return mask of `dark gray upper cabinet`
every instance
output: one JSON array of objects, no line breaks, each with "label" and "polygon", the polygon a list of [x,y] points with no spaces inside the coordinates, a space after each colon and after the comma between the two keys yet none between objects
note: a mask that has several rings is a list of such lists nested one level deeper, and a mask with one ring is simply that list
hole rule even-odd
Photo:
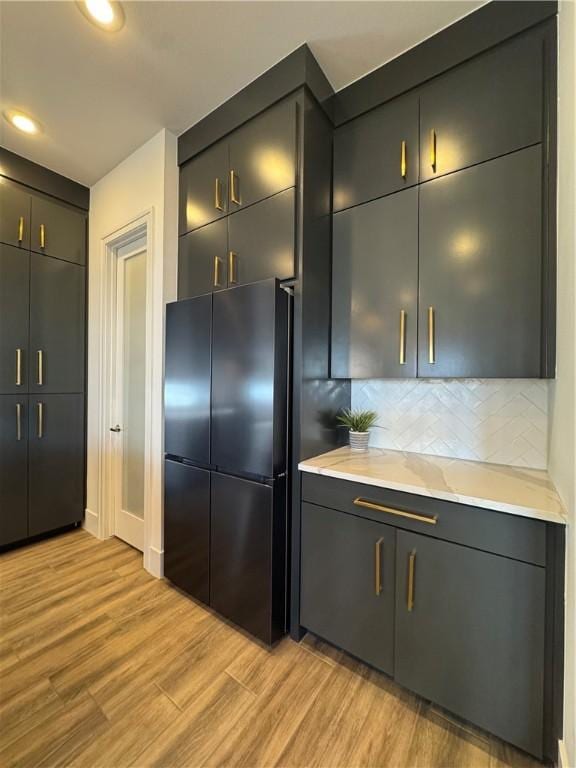
[{"label": "dark gray upper cabinet", "polygon": [[422,377],[537,377],[541,375],[542,251],[541,148],[535,146],[422,185],[420,191],[419,349],[418,375]]},{"label": "dark gray upper cabinet", "polygon": [[542,756],[545,601],[545,569],[532,565],[404,531],[397,531],[395,679],[403,685],[439,705],[537,756]]},{"label": "dark gray upper cabinet", "polygon": [[30,249],[30,229],[31,195],[26,189],[0,176],[0,242],[24,249]]},{"label": "dark gray upper cabinet", "polygon": [[29,433],[29,535],[31,536],[79,522],[84,516],[84,396],[80,394],[50,395],[30,396]]},{"label": "dark gray upper cabinet", "polygon": [[540,36],[526,36],[508,42],[461,65],[423,87],[420,93],[420,179],[425,180],[472,165],[541,141],[543,121],[543,44]]},{"label": "dark gray upper cabinet", "polygon": [[296,105],[292,100],[275,106],[262,113],[231,134],[229,140],[229,208],[230,212],[257,202],[295,185],[296,179]]},{"label": "dark gray upper cabinet", "polygon": [[228,228],[226,219],[221,219],[191,232],[179,238],[178,273],[178,299],[184,299],[222,289],[227,287],[228,266]]},{"label": "dark gray upper cabinet", "polygon": [[419,151],[418,146],[418,97],[414,93],[394,100],[364,115],[337,129],[334,138],[334,178],[333,207],[335,211],[350,207],[405,188],[418,182]]},{"label": "dark gray upper cabinet", "polygon": [[183,234],[213,221],[225,215],[228,209],[228,141],[220,141],[209,148],[182,166],[180,172],[179,205],[179,233]]},{"label": "dark gray upper cabinet", "polygon": [[34,195],[32,199],[31,228],[31,250],[82,265],[86,263],[86,217],[85,213],[64,204]]},{"label": "dark gray upper cabinet", "polygon": [[396,530],[392,527],[310,504],[304,503],[302,508],[301,561],[301,625],[390,675],[394,669],[395,544]]},{"label": "dark gray upper cabinet", "polygon": [[31,257],[30,300],[29,392],[49,393],[84,392],[85,358],[85,267],[33,253]]},{"label": "dark gray upper cabinet", "polygon": [[0,393],[16,393],[28,391],[28,364],[29,288],[30,255],[27,251],[0,243]]},{"label": "dark gray upper cabinet", "polygon": [[228,286],[250,283],[273,277],[283,280],[294,276],[295,270],[295,189],[290,189],[228,217],[229,252],[228,261]]},{"label": "dark gray upper cabinet", "polygon": [[28,401],[27,395],[0,395],[0,547],[26,538],[28,534],[27,492],[28,486]]},{"label": "dark gray upper cabinet", "polygon": [[418,189],[412,188],[339,213],[333,217],[332,376],[338,378],[359,378],[382,377],[399,378],[416,376],[418,265]]}]

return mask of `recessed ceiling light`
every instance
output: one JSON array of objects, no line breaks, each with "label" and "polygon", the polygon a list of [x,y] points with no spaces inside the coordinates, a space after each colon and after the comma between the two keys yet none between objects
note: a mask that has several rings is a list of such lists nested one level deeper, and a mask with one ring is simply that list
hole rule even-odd
[{"label": "recessed ceiling light", "polygon": [[30,135],[35,135],[42,131],[39,123],[28,115],[18,110],[9,110],[4,112],[5,119],[14,127],[20,131]]},{"label": "recessed ceiling light", "polygon": [[101,28],[110,31],[117,31],[124,25],[124,13],[121,4],[115,0],[78,0],[77,5],[85,17],[90,21]]}]

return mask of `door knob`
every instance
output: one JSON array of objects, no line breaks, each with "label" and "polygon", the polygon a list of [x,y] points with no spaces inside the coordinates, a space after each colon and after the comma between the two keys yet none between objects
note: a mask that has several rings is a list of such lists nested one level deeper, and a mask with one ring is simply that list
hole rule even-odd
[{"label": "door knob", "polygon": [[115,433],[121,432],[121,427],[117,424],[116,426],[112,427],[110,427],[110,431],[113,432],[117,432]]}]

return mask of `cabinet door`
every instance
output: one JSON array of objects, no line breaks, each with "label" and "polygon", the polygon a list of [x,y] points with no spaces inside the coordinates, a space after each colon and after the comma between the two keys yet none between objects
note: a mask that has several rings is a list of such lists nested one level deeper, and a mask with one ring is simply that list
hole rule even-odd
[{"label": "cabinet door", "polygon": [[361,378],[380,377],[399,378],[416,377],[418,263],[418,190],[414,188],[336,214],[333,218],[333,237],[332,376],[340,378]]},{"label": "cabinet door", "polygon": [[419,151],[418,146],[418,96],[411,94],[392,101],[352,121],[336,130],[334,138],[334,182],[333,203],[335,212],[402,189],[418,182]]},{"label": "cabinet door", "polygon": [[84,265],[86,260],[86,215],[77,209],[40,197],[32,196],[31,233],[31,250],[67,261]]},{"label": "cabinet door", "polygon": [[52,395],[30,396],[29,438],[29,536],[57,529],[81,521],[84,513],[84,396],[80,394]]},{"label": "cabinet door", "polygon": [[388,674],[393,674],[395,579],[395,528],[304,502],[302,509],[301,596],[300,623],[306,628]]},{"label": "cabinet door", "polygon": [[295,191],[290,189],[233,215],[228,218],[229,244],[228,285],[251,283],[273,277],[283,280],[295,276]]},{"label": "cabinet door", "polygon": [[22,188],[10,181],[0,176],[0,242],[27,250],[30,246],[30,223],[31,195]]},{"label": "cabinet door", "polygon": [[466,167],[538,142],[542,141],[542,87],[543,55],[542,40],[535,37],[526,37],[508,42],[457,67],[422,88],[420,98],[420,179],[425,180]]},{"label": "cabinet door", "polygon": [[228,141],[221,141],[206,150],[183,165],[180,172],[179,203],[179,234],[184,234],[226,215],[228,208],[227,200],[228,192]]},{"label": "cabinet door", "polygon": [[0,393],[8,393],[27,392],[28,374],[29,287],[30,256],[27,251],[0,243]]},{"label": "cabinet door", "polygon": [[227,276],[228,254],[227,246],[228,238],[226,219],[221,219],[198,229],[179,238],[178,273],[178,299],[185,299],[225,288],[227,284]]},{"label": "cabinet door", "polygon": [[295,185],[296,179],[296,105],[292,100],[270,108],[230,135],[230,155],[229,208],[231,212],[237,209],[254,203]]},{"label": "cabinet door", "polygon": [[85,355],[85,268],[65,261],[32,253],[31,259],[30,302],[30,359],[29,372],[30,392],[49,392],[53,393],[82,392],[84,387]]},{"label": "cabinet door", "polygon": [[412,533],[397,531],[397,574],[395,678],[399,683],[456,714],[539,757],[542,753],[542,733],[545,602],[545,569],[513,560]]},{"label": "cabinet door", "polygon": [[209,602],[209,558],[210,536],[210,472],[167,459],[165,467],[164,528],[164,574],[171,581],[189,594],[205,603]]},{"label": "cabinet door", "polygon": [[540,147],[533,147],[422,185],[420,189],[419,336],[418,375],[422,377],[489,377],[504,378],[540,376],[542,229]]},{"label": "cabinet door", "polygon": [[28,468],[28,400],[27,396],[7,395],[0,395],[0,546],[24,539],[28,536],[28,511],[27,506]]}]

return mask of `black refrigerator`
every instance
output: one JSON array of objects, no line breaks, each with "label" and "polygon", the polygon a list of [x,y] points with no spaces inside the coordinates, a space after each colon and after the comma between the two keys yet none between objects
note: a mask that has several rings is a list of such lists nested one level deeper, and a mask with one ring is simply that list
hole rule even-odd
[{"label": "black refrigerator", "polygon": [[275,278],[168,304],[166,318],[164,571],[166,577],[183,590],[270,645],[286,631],[286,614],[288,417],[290,297]]}]

